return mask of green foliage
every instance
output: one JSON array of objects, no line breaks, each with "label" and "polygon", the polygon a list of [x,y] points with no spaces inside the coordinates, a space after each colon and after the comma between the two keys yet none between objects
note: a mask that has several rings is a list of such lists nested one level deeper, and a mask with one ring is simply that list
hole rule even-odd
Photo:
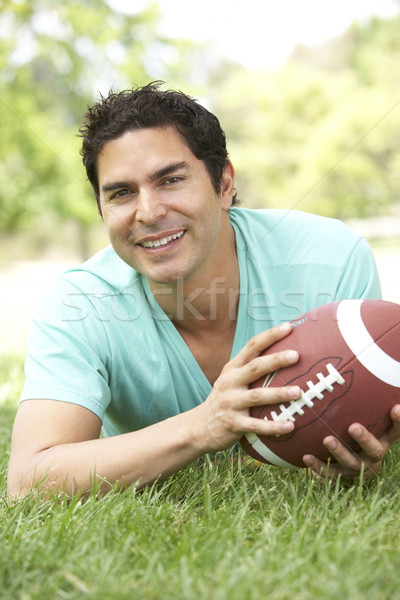
[{"label": "green foliage", "polygon": [[400,82],[400,64],[398,58],[400,38],[400,15],[392,19],[385,20],[373,17],[367,26],[355,25],[351,28],[351,34],[353,38],[353,43],[350,48],[348,56],[349,64],[357,74],[361,82],[368,86],[384,86],[399,90]]},{"label": "green foliage", "polygon": [[[298,189],[307,190],[303,209],[314,210],[318,204],[323,205],[325,214],[346,219],[354,217],[366,217],[388,212],[390,207],[397,198],[400,181],[399,164],[400,139],[396,133],[394,127],[400,113],[400,103],[393,104],[391,96],[374,88],[367,91],[355,88],[347,101],[342,101],[328,117],[322,121],[315,130],[315,136],[312,144],[306,144],[303,155],[303,160],[298,180]],[[317,184],[315,191],[312,184]],[[321,142],[324,148],[321,153]]]},{"label": "green foliage", "polygon": [[15,357],[3,356],[0,360],[1,381],[8,383],[0,388],[1,457],[0,462],[0,574],[1,596],[5,600],[42,600],[94,598],[189,600],[262,600],[321,599],[383,600],[399,597],[398,588],[400,530],[398,513],[400,472],[399,450],[394,449],[387,458],[381,476],[366,482],[347,483],[315,479],[300,471],[285,470],[264,466],[256,469],[251,461],[233,465],[229,453],[215,463],[193,464],[163,483],[155,484],[137,494],[131,487],[122,493],[114,490],[102,498],[95,491],[87,498],[37,498],[32,495],[12,505],[6,501],[6,477],[11,427],[22,382],[22,362]]},{"label": "green foliage", "polygon": [[80,143],[76,136],[82,113],[100,92],[106,95],[110,88],[118,89],[143,84],[152,79],[163,78],[178,71],[182,77],[188,72],[191,59],[195,52],[194,46],[186,41],[172,43],[169,39],[157,35],[159,12],[155,3],[141,12],[121,13],[105,0],[66,0],[58,4],[47,0],[1,0],[0,8],[0,230],[14,231],[29,226],[47,212],[58,216],[61,221],[71,218],[86,227],[98,219],[94,201],[79,155]]},{"label": "green foliage", "polygon": [[50,221],[74,219],[83,231],[99,219],[79,154],[80,143],[76,135],[82,113],[98,94],[160,79],[206,101],[218,115],[227,134],[230,153],[237,170],[239,195],[247,205],[298,208],[341,218],[360,217],[387,212],[398,198],[400,162],[398,127],[400,111],[399,17],[389,20],[373,19],[368,23],[352,27],[345,36],[326,48],[298,52],[282,69],[272,74],[245,70],[234,64],[216,64],[205,48],[186,40],[170,40],[158,32],[159,12],[157,2],[136,13],[133,2],[124,13],[113,0],[66,0],[58,4],[47,0],[0,0],[0,230],[11,232],[45,222],[42,215],[50,215]]},{"label": "green foliage", "polygon": [[387,213],[398,199],[400,142],[397,130],[400,124],[399,17],[392,20],[373,19],[369,24],[354,27],[331,47],[299,52],[281,69],[275,73],[250,72],[229,65],[224,74],[221,68],[214,80],[220,94],[214,92],[214,104],[227,134],[231,156],[237,170],[239,195],[247,205],[300,209],[345,219]]}]

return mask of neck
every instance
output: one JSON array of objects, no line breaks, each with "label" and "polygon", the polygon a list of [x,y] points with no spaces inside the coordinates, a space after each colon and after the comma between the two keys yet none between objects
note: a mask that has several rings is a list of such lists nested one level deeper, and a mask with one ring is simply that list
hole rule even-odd
[{"label": "neck", "polygon": [[239,297],[239,270],[237,258],[234,231],[230,225],[230,232],[227,241],[218,253],[212,264],[207,270],[207,277],[203,274],[192,279],[181,279],[170,284],[158,284],[149,281],[150,287],[159,305],[170,318],[178,330],[189,332],[198,332],[210,329],[229,328],[229,323],[235,328]]}]

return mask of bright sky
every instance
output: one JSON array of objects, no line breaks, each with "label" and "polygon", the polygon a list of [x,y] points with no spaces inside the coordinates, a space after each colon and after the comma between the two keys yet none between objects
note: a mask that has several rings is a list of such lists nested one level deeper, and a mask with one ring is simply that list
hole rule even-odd
[{"label": "bright sky", "polygon": [[[159,4],[164,15],[162,29],[167,35],[174,37],[184,37],[199,41],[208,41],[217,53],[239,62],[250,68],[262,67],[271,68],[278,66],[287,59],[297,42],[313,45],[341,34],[354,20],[361,22],[373,15],[389,17],[400,12],[400,2],[395,0],[193,0],[160,0]],[[152,3],[151,0],[112,0],[113,4],[130,12],[142,10],[146,6]]]}]

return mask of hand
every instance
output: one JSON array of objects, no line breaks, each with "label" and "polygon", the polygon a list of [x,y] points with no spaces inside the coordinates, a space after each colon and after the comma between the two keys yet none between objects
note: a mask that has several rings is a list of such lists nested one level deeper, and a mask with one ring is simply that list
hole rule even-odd
[{"label": "hand", "polygon": [[249,416],[249,407],[284,402],[299,398],[301,392],[299,386],[258,388],[249,389],[249,384],[275,370],[294,364],[298,359],[298,352],[288,350],[260,357],[261,352],[290,333],[291,327],[289,323],[269,329],[251,338],[242,350],[229,362],[225,365],[214,385],[212,392],[203,404],[193,410],[192,436],[204,453],[226,449],[234,444],[247,432],[252,432],[258,435],[275,435],[287,433],[293,430],[294,424],[288,421],[267,421]]},{"label": "hand", "polygon": [[393,422],[391,426],[379,440],[369,432],[366,428],[361,425],[356,423],[351,425],[348,429],[349,434],[361,446],[361,451],[357,453],[352,452],[333,436],[328,436],[323,440],[324,446],[328,449],[332,456],[337,462],[328,465],[322,461],[311,455],[305,455],[303,458],[305,465],[310,468],[315,475],[334,477],[340,476],[344,479],[355,479],[360,477],[362,465],[364,465],[364,479],[379,473],[381,469],[383,457],[389,449],[400,437],[400,405],[395,405],[391,410],[390,415]]}]

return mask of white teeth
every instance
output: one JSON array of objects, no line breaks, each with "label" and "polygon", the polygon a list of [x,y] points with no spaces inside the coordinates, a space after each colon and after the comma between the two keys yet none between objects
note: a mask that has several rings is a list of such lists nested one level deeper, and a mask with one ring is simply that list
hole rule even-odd
[{"label": "white teeth", "polygon": [[146,248],[150,248],[157,247],[164,245],[165,245],[171,241],[180,238],[184,233],[184,231],[182,231],[178,233],[158,240],[143,242],[141,245]]}]

